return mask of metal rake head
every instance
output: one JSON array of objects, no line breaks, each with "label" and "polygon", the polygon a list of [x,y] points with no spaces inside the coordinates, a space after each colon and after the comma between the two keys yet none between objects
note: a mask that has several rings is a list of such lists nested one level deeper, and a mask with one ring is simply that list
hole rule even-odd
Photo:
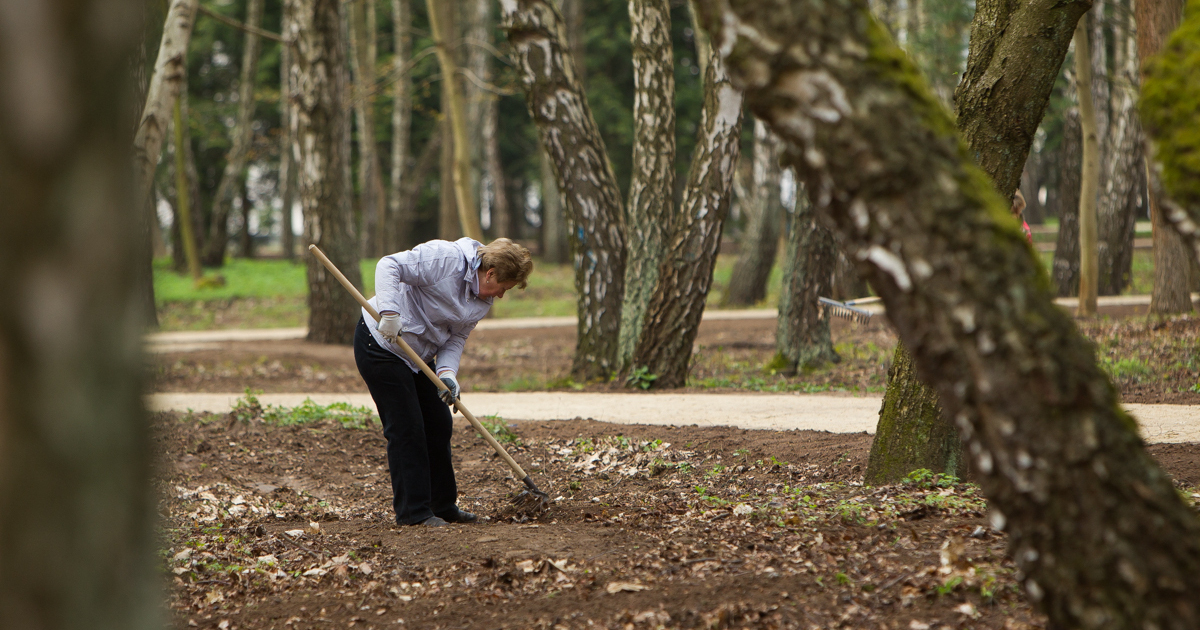
[{"label": "metal rake head", "polygon": [[831,315],[865,324],[869,322],[872,315],[870,311],[852,306],[848,304],[827,298],[819,297],[819,304]]}]

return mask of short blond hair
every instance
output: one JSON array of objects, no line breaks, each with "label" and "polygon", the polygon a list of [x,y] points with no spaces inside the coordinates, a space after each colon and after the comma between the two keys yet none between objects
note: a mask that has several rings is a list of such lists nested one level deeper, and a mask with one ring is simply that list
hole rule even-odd
[{"label": "short blond hair", "polygon": [[517,282],[517,287],[522,289],[526,288],[528,279],[533,269],[533,264],[529,250],[507,238],[498,238],[478,249],[477,254],[480,259],[480,270],[484,272],[491,270],[495,270],[497,282]]}]

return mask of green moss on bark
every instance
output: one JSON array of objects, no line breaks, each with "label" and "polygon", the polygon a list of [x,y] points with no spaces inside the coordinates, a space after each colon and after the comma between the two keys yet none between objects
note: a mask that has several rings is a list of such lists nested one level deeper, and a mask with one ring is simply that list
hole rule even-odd
[{"label": "green moss on bark", "polygon": [[1200,63],[1200,0],[1191,0],[1187,5],[1183,22],[1171,36],[1161,52],[1146,62],[1146,77],[1142,87],[1140,109],[1143,123],[1155,141],[1157,158],[1162,166],[1162,183],[1172,198],[1185,205],[1195,205],[1200,202]]}]

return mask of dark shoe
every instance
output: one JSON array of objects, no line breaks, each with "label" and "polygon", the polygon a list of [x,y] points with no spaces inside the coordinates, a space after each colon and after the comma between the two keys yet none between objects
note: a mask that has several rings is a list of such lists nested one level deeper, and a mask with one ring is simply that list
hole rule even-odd
[{"label": "dark shoe", "polygon": [[432,516],[416,524],[417,525],[436,527],[445,526],[449,524],[447,521],[442,519],[437,516]]},{"label": "dark shoe", "polygon": [[449,523],[458,523],[467,524],[476,522],[480,519],[476,514],[460,510],[456,506],[452,511],[440,515],[440,517]]}]

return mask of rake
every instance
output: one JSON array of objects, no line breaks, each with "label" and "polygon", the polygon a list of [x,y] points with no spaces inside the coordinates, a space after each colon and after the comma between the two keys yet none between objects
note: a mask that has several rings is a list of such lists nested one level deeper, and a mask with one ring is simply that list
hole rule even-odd
[{"label": "rake", "polygon": [[823,297],[819,297],[819,304],[830,314],[834,316],[852,320],[859,323],[867,324],[874,313],[864,309],[857,308],[857,305],[873,303],[880,301],[880,297],[871,297],[855,299],[842,302]]},{"label": "rake", "polygon": [[[532,479],[504,448],[464,405],[459,399],[455,399],[453,405],[472,425],[477,432],[482,436],[505,461],[526,487],[514,500],[517,513],[529,516],[536,516],[548,510],[552,502],[548,494],[540,490]],[[366,311],[378,322],[381,316],[315,244],[310,244],[309,249]],[[402,338],[397,337],[397,343],[414,364],[428,377],[439,390],[448,391],[447,387]]]}]

